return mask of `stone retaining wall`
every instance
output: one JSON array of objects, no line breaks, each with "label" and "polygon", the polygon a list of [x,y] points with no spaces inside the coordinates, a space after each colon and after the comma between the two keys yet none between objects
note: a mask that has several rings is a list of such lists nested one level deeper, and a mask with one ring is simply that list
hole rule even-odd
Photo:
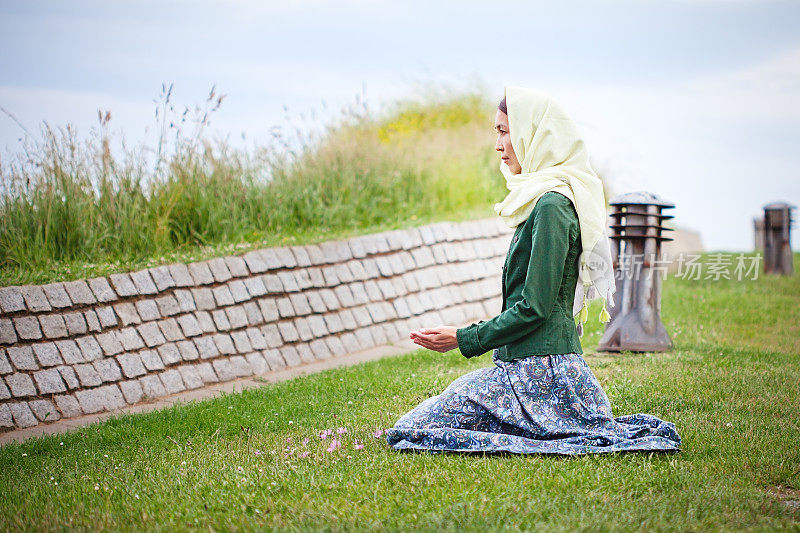
[{"label": "stone retaining wall", "polygon": [[6,431],[103,411],[113,411],[124,406],[235,378],[262,374],[381,345],[406,337],[410,329],[441,324],[460,325],[501,312],[501,271],[512,231],[497,218],[459,223],[439,223],[408,230],[397,230],[316,245],[271,248],[188,264],[173,264],[126,274],[38,286],[0,287],[0,430]]}]

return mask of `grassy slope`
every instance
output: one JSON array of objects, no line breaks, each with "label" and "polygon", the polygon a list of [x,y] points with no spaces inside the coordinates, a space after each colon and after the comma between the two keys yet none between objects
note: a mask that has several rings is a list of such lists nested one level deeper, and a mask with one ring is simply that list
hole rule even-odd
[{"label": "grassy slope", "polygon": [[[584,343],[587,360],[609,395],[616,416],[644,411],[674,422],[683,440],[683,452],[673,455],[633,453],[576,457],[398,454],[371,433],[392,424],[399,415],[442,389],[457,376],[490,363],[487,356],[467,361],[454,352],[445,355],[424,351],[328,372],[217,399],[153,413],[118,418],[74,434],[45,438],[0,448],[1,528],[111,527],[117,529],[248,529],[266,527],[302,530],[368,528],[401,530],[419,526],[427,529],[674,530],[798,529],[800,514],[772,494],[792,487],[790,498],[800,501],[800,453],[797,443],[800,415],[800,354],[795,340],[800,334],[800,272],[789,278],[766,277],[738,282],[669,279],[664,283],[663,316],[676,348],[668,354],[589,355],[601,334],[593,306]],[[328,453],[317,435],[323,429],[344,426],[343,449]],[[362,450],[352,449],[355,437],[366,443]],[[295,457],[304,448],[313,451],[308,458]],[[295,450],[283,457],[286,445]]]}]

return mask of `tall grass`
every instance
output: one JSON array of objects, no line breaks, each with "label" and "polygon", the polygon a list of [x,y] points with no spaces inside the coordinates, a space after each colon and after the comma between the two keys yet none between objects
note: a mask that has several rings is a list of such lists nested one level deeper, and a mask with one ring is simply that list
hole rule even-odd
[{"label": "tall grass", "polygon": [[437,220],[491,215],[491,204],[502,199],[505,189],[493,150],[492,119],[495,105],[480,92],[429,91],[400,102],[382,113],[371,113],[364,102],[342,108],[340,116],[314,133],[275,128],[269,143],[249,149],[234,148],[225,141],[208,139],[209,118],[219,111],[224,97],[212,89],[205,103],[178,112],[172,97],[172,86],[164,87],[156,101],[157,143],[129,146],[110,131],[110,113],[98,112],[98,125],[85,140],[71,127],[52,127],[45,122],[38,137],[28,134],[20,150],[0,160],[0,285],[71,279],[176,260],[187,260],[260,245],[307,242]]}]

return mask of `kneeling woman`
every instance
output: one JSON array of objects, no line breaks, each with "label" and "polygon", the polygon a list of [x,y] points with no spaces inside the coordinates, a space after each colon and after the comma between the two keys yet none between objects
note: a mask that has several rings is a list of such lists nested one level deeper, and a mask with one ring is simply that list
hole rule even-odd
[{"label": "kneeling woman", "polygon": [[[498,135],[496,149],[501,155],[500,169],[506,179],[509,195],[494,207],[498,215],[515,230],[503,269],[503,311],[493,318],[461,328],[445,326],[411,332],[410,337],[420,346],[443,353],[458,347],[466,358],[492,351],[493,366],[472,371],[453,381],[440,395],[429,398],[401,417],[387,433],[387,442],[394,448],[415,450],[574,454],[626,451],[678,451],[681,440],[673,424],[643,413],[614,417],[607,395],[583,358],[580,338],[587,315],[587,300],[603,297],[602,323],[609,321],[606,304],[612,305],[615,282],[607,234],[603,184],[589,165],[584,143],[574,122],[550,96],[541,91],[508,86],[495,118]],[[580,314],[577,331],[573,316]]]}]

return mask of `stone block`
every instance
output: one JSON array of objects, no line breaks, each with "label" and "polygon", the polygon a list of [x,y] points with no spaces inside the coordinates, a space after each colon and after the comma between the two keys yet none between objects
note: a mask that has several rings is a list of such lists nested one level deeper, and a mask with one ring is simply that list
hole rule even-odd
[{"label": "stone block", "polygon": [[103,358],[93,362],[94,367],[104,382],[115,382],[123,378],[118,364],[115,358]]},{"label": "stone block", "polygon": [[278,349],[270,349],[262,352],[265,360],[271,371],[275,371],[287,367],[286,362]]},{"label": "stone block", "polygon": [[211,312],[211,316],[217,330],[222,331],[229,331],[231,328],[230,321],[228,320],[228,316],[224,309],[218,309]]},{"label": "stone block", "polygon": [[128,326],[142,323],[142,321],[133,302],[121,302],[113,305],[114,310],[120,321],[123,326]]},{"label": "stone block", "polygon": [[282,321],[277,323],[278,328],[280,335],[284,342],[291,342],[299,340],[299,335],[293,322],[289,321]]},{"label": "stone block", "polygon": [[370,301],[374,302],[383,300],[382,294],[375,280],[369,280],[364,282],[364,288]]},{"label": "stone block", "polygon": [[231,279],[232,275],[228,268],[224,258],[218,257],[219,258],[214,258],[207,261],[208,266],[216,282],[224,282]]},{"label": "stone block", "polygon": [[285,346],[280,349],[280,352],[288,367],[292,367],[301,365],[302,361],[298,352],[296,348],[290,345],[291,346]]},{"label": "stone block", "polygon": [[72,303],[62,283],[53,283],[42,286],[42,288],[50,304],[54,308],[63,308],[70,307]]},{"label": "stone block", "polygon": [[139,382],[142,387],[145,399],[153,399],[166,396],[167,392],[159,376],[160,375],[147,375],[139,378]]},{"label": "stone block", "polygon": [[214,278],[209,266],[206,262],[201,261],[199,262],[194,262],[187,265],[190,274],[194,282],[193,285],[206,285],[214,283]]},{"label": "stone block", "polygon": [[326,266],[321,269],[325,282],[325,286],[330,287],[335,287],[341,283],[335,265]]},{"label": "stone block", "polygon": [[192,294],[188,289],[177,289],[172,292],[178,303],[181,312],[191,312],[197,310],[196,304]]},{"label": "stone block", "polygon": [[232,329],[234,329],[246,327],[248,324],[247,315],[242,305],[236,305],[226,308],[225,310]]},{"label": "stone block", "polygon": [[108,277],[113,288],[117,295],[124,298],[138,295],[137,289],[128,273],[121,273],[119,274],[112,274]]},{"label": "stone block", "polygon": [[175,369],[170,369],[160,375],[161,380],[168,394],[174,394],[186,390],[181,374]]},{"label": "stone block", "polygon": [[279,297],[275,301],[278,311],[281,318],[289,318],[295,316],[295,312],[294,308],[291,303],[291,300],[287,297]]},{"label": "stone block", "polygon": [[93,387],[102,384],[102,379],[96,368],[91,364],[85,363],[87,364],[77,364],[73,366],[82,387]]},{"label": "stone block", "polygon": [[355,316],[352,311],[352,309],[344,309],[339,311],[339,316],[345,330],[352,330],[357,328],[358,326]]},{"label": "stone block", "polygon": [[331,333],[337,333],[344,330],[344,326],[338,313],[334,312],[332,313],[328,313],[322,316],[326,325],[326,329]]},{"label": "stone block", "polygon": [[17,340],[17,336],[12,321],[9,319],[4,318],[0,318],[0,344],[14,344]]},{"label": "stone block", "polygon": [[294,256],[297,266],[304,267],[311,266],[312,262],[307,249],[303,246],[290,246],[290,250]]},{"label": "stone block", "polygon": [[171,275],[168,266],[160,266],[149,269],[149,273],[158,291],[161,292],[176,286],[176,284]]},{"label": "stone block", "polygon": [[39,366],[34,355],[34,351],[30,345],[26,345],[24,346],[12,346],[7,349],[8,358],[10,359],[16,369],[21,371],[28,370],[38,370]]},{"label": "stone block", "polygon": [[199,354],[200,358],[205,359],[209,359],[218,356],[220,352],[211,336],[205,336],[203,337],[195,338],[194,342]]},{"label": "stone block", "polygon": [[43,367],[51,367],[63,364],[63,360],[56,346],[53,342],[46,342],[32,345],[32,349],[35,356],[39,363]]},{"label": "stone block", "polygon": [[97,277],[87,280],[87,282],[89,287],[96,300],[103,303],[115,301],[118,297],[108,280],[104,277]]},{"label": "stone block", "polygon": [[258,301],[258,305],[265,322],[272,322],[277,320],[281,317],[278,309],[277,304],[274,298],[260,298]]},{"label": "stone block", "polygon": [[39,322],[35,316],[21,316],[19,317],[14,317],[13,320],[15,328],[20,339],[27,340],[37,340],[42,338],[42,333]]},{"label": "stone block", "polygon": [[220,353],[224,355],[232,355],[236,353],[235,347],[231,338],[229,334],[218,333],[220,334],[213,335],[212,337]]},{"label": "stone block", "polygon": [[312,287],[313,285],[309,272],[306,269],[294,270],[293,273],[296,282],[301,291]]},{"label": "stone block", "polygon": [[[68,335],[78,335],[87,333],[88,327],[84,313],[80,312],[74,312],[70,313],[64,313],[63,318]],[[99,322],[97,325],[99,330]]]},{"label": "stone block", "polygon": [[294,321],[295,327],[297,330],[300,340],[307,341],[315,337],[314,336],[311,330],[308,322],[306,318],[296,318]]},{"label": "stone block", "polygon": [[244,356],[250,366],[252,374],[257,376],[265,374],[269,371],[269,367],[266,360],[263,356],[260,351],[256,351],[248,353]]},{"label": "stone block", "polygon": [[192,288],[191,291],[197,310],[211,310],[216,309],[217,305],[211,289],[207,287],[201,287],[197,288]]},{"label": "stone block", "polygon": [[153,299],[147,299],[143,300],[138,300],[135,304],[136,309],[143,322],[146,322],[156,320],[162,318],[155,300]]},{"label": "stone block", "polygon": [[352,295],[352,299],[350,303],[341,302],[347,307],[365,304],[370,301],[369,295],[366,290],[365,282],[353,282],[348,287]]},{"label": "stone block", "polygon": [[373,258],[362,259],[362,265],[366,273],[367,279],[377,278],[381,276],[375,259]]},{"label": "stone block", "polygon": [[217,306],[222,306],[231,305],[235,303],[233,296],[230,291],[229,287],[226,285],[220,285],[212,289],[212,293],[214,297]]},{"label": "stone block", "polygon": [[372,324],[372,319],[370,314],[365,305],[352,308],[352,312],[359,327],[363,327],[368,326]]},{"label": "stone block", "polygon": [[166,342],[165,338],[156,322],[149,322],[136,327],[139,334],[144,341],[145,345],[150,348],[158,346]]},{"label": "stone block", "polygon": [[261,331],[269,348],[276,348],[282,345],[283,341],[278,327],[275,323],[271,323],[265,325],[260,328],[260,332]]},{"label": "stone block", "polygon": [[168,317],[176,315],[181,311],[177,301],[173,295],[166,295],[155,299],[159,314],[163,317]]},{"label": "stone block", "polygon": [[[67,337],[68,335],[67,327],[63,315],[53,314],[51,315],[42,315],[38,317],[42,331],[45,337],[50,339]],[[79,313],[78,313],[81,317],[83,316]]]},{"label": "stone block", "polygon": [[[340,285],[336,287],[333,291],[336,297],[337,302],[339,302],[342,307],[348,307],[356,305],[356,300],[353,294],[352,290],[352,286],[359,285],[363,287],[363,285],[359,282],[348,285]],[[322,296],[324,297],[324,293]]]},{"label": "stone block", "polygon": [[199,354],[198,350],[196,346],[192,341],[186,340],[181,340],[176,343],[176,347],[177,346],[182,359],[185,361],[193,361],[199,359]]},{"label": "stone block", "polygon": [[[123,351],[124,349],[122,344],[118,338],[115,332],[108,332],[106,333],[97,334],[95,337],[103,352],[107,356],[113,356]],[[62,351],[62,355],[64,355],[63,350]],[[66,362],[70,364],[70,361]]]},{"label": "stone block", "polygon": [[50,311],[52,308],[43,290],[40,286],[32,285],[27,285],[19,287],[19,292],[23,298],[27,309],[32,312],[43,312]]},{"label": "stone block", "polygon": [[58,370],[54,368],[34,372],[33,377],[40,395],[57,393],[66,391],[66,387]]},{"label": "stone block", "polygon": [[348,353],[353,353],[361,350],[360,345],[354,333],[350,332],[347,332],[340,337],[345,348]]},{"label": "stone block", "polygon": [[[107,306],[103,307],[95,308],[94,311],[101,327],[104,328],[108,328],[116,326],[118,322],[115,312],[111,306]],[[88,311],[85,316],[87,317],[87,324],[89,321],[89,316]]]},{"label": "stone block", "polygon": [[60,374],[68,389],[72,390],[76,389],[80,387],[80,383],[74,370],[73,366],[59,366],[57,368]]},{"label": "stone block", "polygon": [[252,326],[263,324],[264,320],[258,305],[257,303],[252,301],[246,303],[242,305],[246,315],[247,325]]},{"label": "stone block", "polygon": [[258,297],[267,294],[267,289],[265,285],[261,276],[254,276],[256,277],[247,278],[243,280],[246,288],[251,297]]},{"label": "stone block", "polygon": [[145,347],[145,344],[136,329],[132,327],[123,328],[115,332],[117,337],[117,338],[125,351],[134,351]]},{"label": "stone block", "polygon": [[194,316],[190,314],[186,314],[178,317],[177,320],[180,327],[186,337],[192,337],[197,336],[203,334],[199,324]]},{"label": "stone block", "polygon": [[119,385],[120,390],[125,400],[129,404],[136,404],[142,400],[144,393],[141,384],[138,380],[129,380],[120,382]]},{"label": "stone block", "polygon": [[143,270],[130,273],[130,277],[139,295],[145,295],[156,294],[158,291],[156,286],[148,270]]},{"label": "stone block", "polygon": [[[164,337],[168,341],[175,341],[183,339],[185,338],[176,318],[169,318],[158,321],[158,326]],[[199,319],[197,323],[200,323]]]},{"label": "stone block", "polygon": [[262,280],[269,294],[279,294],[284,292],[283,284],[277,274],[266,274],[262,276]]},{"label": "stone block", "polygon": [[176,287],[189,287],[194,285],[194,281],[187,266],[181,263],[167,265],[170,275],[174,282]]},{"label": "stone block", "polygon": [[179,362],[182,360],[181,357],[180,352],[176,344],[170,343],[159,346],[157,350],[159,354],[161,359],[165,365],[171,365]]},{"label": "stone block", "polygon": [[35,416],[26,402],[16,402],[8,404],[15,424],[17,427],[22,428],[32,427],[39,424]]},{"label": "stone block", "polygon": [[229,381],[236,378],[236,374],[234,372],[231,364],[228,359],[217,359],[212,362],[213,370],[220,381]]},{"label": "stone block", "polygon": [[189,365],[185,364],[178,367],[177,370],[179,373],[185,388],[190,390],[199,388],[203,386],[203,380],[194,365]]},{"label": "stone block", "polygon": [[240,354],[247,353],[253,350],[253,348],[249,340],[247,333],[243,330],[238,330],[240,331],[235,331],[230,334],[232,340],[234,344],[235,351]]},{"label": "stone block", "polygon": [[324,338],[325,341],[334,356],[338,356],[345,355],[347,351],[339,337],[333,336],[329,336]]},{"label": "stone block", "polygon": [[299,355],[300,359],[303,363],[310,363],[316,360],[312,351],[310,347],[307,343],[303,342],[296,345],[295,346]]},{"label": "stone block", "polygon": [[256,250],[245,253],[242,258],[245,262],[249,271],[255,274],[259,274],[267,271],[268,267],[262,256],[260,252]]},{"label": "stone block", "polygon": [[121,368],[122,372],[126,378],[134,378],[145,374],[146,372],[141,357],[138,353],[124,353],[117,356],[116,358]]},{"label": "stone block", "polygon": [[6,384],[10,390],[12,396],[17,397],[35,396],[37,394],[32,378],[27,374],[19,373],[15,373],[6,376],[5,378]]},{"label": "stone block", "polygon": [[288,271],[282,271],[277,273],[278,278],[285,292],[297,292],[301,290],[298,284],[296,279],[292,273]]},{"label": "stone block", "polygon": [[232,296],[234,301],[237,303],[248,301],[251,297],[243,280],[239,279],[231,280],[227,285],[229,290]]},{"label": "stone block", "polygon": [[26,307],[24,299],[19,287],[17,286],[10,286],[8,287],[0,287],[0,309],[5,313],[10,313],[18,311],[25,311]]},{"label": "stone block", "polygon": [[112,411],[120,409],[126,405],[125,400],[119,388],[116,384],[110,384],[99,388],[98,390],[102,395],[105,410]]},{"label": "stone block", "polygon": [[319,338],[319,339],[312,340],[309,344],[309,346],[316,359],[321,360],[331,357],[332,353],[330,349],[323,339]]},{"label": "stone block", "polygon": [[159,355],[156,351],[152,350],[143,350],[138,353],[138,355],[147,371],[155,371],[164,369],[164,364]]},{"label": "stone block", "polygon": [[195,367],[202,380],[204,384],[215,383],[219,381],[219,379],[214,371],[212,366],[209,362],[205,362],[200,364]]},{"label": "stone block", "polygon": [[61,418],[60,414],[53,403],[50,400],[40,399],[29,401],[29,407],[40,421],[47,422],[53,422]]},{"label": "stone block", "polygon": [[[213,319],[211,315],[208,311],[196,311],[194,315],[203,333],[213,333],[217,331],[217,328]],[[170,340],[179,340],[177,339],[167,339]],[[177,321],[176,324],[177,327]]]},{"label": "stone block", "polygon": [[70,418],[79,416],[83,414],[78,401],[74,396],[66,394],[56,396],[53,398],[58,409],[64,418]]},{"label": "stone block", "polygon": [[367,328],[362,329],[358,329],[353,332],[357,340],[359,345],[362,350],[371,348],[377,345],[369,329]]},{"label": "stone block", "polygon": [[318,313],[325,313],[328,309],[323,299],[318,291],[310,291],[305,294],[307,298],[308,302],[311,312]]},{"label": "stone block", "polygon": [[237,355],[230,358],[231,367],[236,377],[244,377],[252,375],[253,373],[252,369],[243,355]]}]

